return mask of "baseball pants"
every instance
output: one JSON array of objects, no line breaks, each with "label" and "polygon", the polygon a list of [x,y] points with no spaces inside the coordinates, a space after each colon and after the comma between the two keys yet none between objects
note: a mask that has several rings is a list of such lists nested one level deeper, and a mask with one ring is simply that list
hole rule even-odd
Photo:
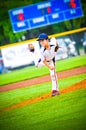
[{"label": "baseball pants", "polygon": [[52,83],[52,90],[58,90],[59,92],[59,90],[58,86],[59,88],[58,84],[57,73],[56,75],[55,63],[52,61],[50,61],[49,64],[50,66],[54,66],[54,69],[53,70],[49,70],[50,72],[51,79]]}]

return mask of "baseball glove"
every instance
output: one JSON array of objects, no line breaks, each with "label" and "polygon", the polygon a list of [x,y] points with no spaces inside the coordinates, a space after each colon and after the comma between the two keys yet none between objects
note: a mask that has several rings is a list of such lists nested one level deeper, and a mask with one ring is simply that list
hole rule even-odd
[{"label": "baseball glove", "polygon": [[35,50],[34,46],[32,45],[34,44],[28,44],[28,47],[30,52],[34,52]]},{"label": "baseball glove", "polygon": [[57,44],[55,48],[55,52],[57,52],[59,48],[60,48],[58,44]]}]

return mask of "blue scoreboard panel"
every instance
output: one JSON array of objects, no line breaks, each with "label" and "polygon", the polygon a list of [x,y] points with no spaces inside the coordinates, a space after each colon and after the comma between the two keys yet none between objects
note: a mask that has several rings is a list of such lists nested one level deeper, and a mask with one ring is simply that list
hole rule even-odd
[{"label": "blue scoreboard panel", "polygon": [[29,30],[31,29],[40,27],[56,23],[62,22],[68,20],[77,18],[83,16],[83,13],[81,5],[80,0],[49,0],[51,1],[42,2],[35,4],[27,6],[22,7],[9,10],[9,14],[10,18],[12,24],[13,32],[20,32],[25,30]]}]

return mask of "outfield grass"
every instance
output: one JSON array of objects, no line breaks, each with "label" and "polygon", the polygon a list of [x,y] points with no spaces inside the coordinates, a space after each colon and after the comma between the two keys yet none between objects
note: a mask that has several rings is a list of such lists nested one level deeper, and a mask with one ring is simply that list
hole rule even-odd
[{"label": "outfield grass", "polygon": [[[60,95],[60,96],[51,97],[32,104],[31,105],[27,105],[23,107],[14,109],[9,111],[0,113],[0,129],[3,130],[55,130],[53,129],[60,130],[85,130],[86,128],[85,124],[86,118],[86,111],[85,113],[86,107],[86,102],[85,104],[86,98],[86,89],[83,88],[76,91]],[[47,93],[51,91],[51,83],[49,82],[47,83],[46,83],[30,87],[27,86],[27,87],[19,89],[8,91],[10,92],[2,92],[0,95],[0,109],[2,109],[10,106],[28,99],[34,98],[43,94]],[[82,74],[80,75],[71,77],[59,80],[59,82],[60,90],[75,83],[83,80],[86,79],[86,74]]]},{"label": "outfield grass", "polygon": [[[38,77],[49,74],[49,71],[47,67],[37,68],[33,66],[34,67],[28,67],[20,70],[16,70],[5,74],[0,75],[0,85],[3,85],[12,83],[24,80],[33,78]],[[57,72],[66,70],[82,66],[85,66],[86,64],[86,55],[82,55],[84,56],[79,56],[63,60],[59,61],[56,62],[56,70]]]}]

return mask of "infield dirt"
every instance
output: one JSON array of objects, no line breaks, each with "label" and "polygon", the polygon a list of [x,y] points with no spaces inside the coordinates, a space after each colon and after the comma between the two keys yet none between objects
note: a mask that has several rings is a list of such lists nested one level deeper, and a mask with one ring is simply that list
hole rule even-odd
[{"label": "infield dirt", "polygon": [[[36,78],[23,81],[22,81],[15,83],[10,84],[2,86],[0,86],[0,92],[2,92],[9,91],[14,89],[21,88],[28,86],[30,86],[30,87],[37,84],[41,84],[42,83],[51,81],[50,76],[51,75],[47,75],[45,76],[44,76]],[[61,79],[66,78],[72,76],[73,76],[81,74],[86,73],[86,66],[81,66],[83,67],[75,68],[70,70],[62,71],[64,72],[59,72],[57,73],[58,77],[58,79]]]}]

